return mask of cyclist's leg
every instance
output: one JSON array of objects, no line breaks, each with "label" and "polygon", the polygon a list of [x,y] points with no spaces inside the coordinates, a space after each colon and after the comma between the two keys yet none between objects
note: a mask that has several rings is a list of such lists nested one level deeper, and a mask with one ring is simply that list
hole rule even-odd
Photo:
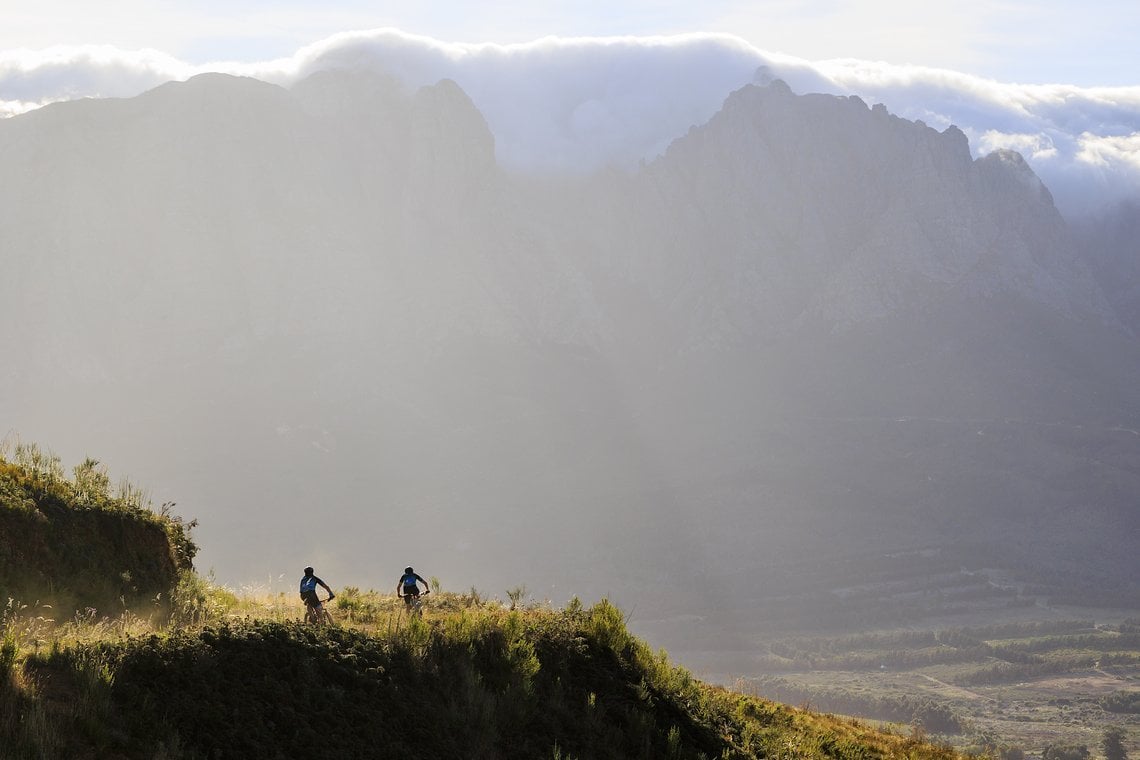
[{"label": "cyclist's leg", "polygon": [[304,621],[307,623],[313,623],[316,619],[316,611],[315,606],[317,603],[317,598],[314,592],[305,591],[301,593],[301,598],[305,607]]}]

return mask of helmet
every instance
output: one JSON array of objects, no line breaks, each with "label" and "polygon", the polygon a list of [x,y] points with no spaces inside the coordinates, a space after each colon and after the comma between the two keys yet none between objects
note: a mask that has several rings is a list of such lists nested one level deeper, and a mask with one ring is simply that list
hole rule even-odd
[{"label": "helmet", "polygon": [[311,575],[315,572],[314,571],[313,567],[309,566],[304,568],[304,573],[307,575]]},{"label": "helmet", "polygon": [[411,574],[414,572],[413,567],[409,566],[405,568],[404,572],[407,574]]}]

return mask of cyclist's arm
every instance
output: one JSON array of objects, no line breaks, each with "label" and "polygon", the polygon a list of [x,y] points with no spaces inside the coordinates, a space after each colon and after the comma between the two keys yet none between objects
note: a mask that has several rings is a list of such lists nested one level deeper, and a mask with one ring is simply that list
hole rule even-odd
[{"label": "cyclist's arm", "polygon": [[317,582],[325,589],[328,594],[328,598],[330,599],[334,598],[335,595],[330,587],[322,581]]},{"label": "cyclist's arm", "polygon": [[396,588],[397,590],[397,595],[398,597],[402,597],[402,579],[398,580]]},{"label": "cyclist's arm", "polygon": [[426,593],[430,591],[430,586],[427,581],[417,574],[416,575],[416,580],[423,584],[425,592]]}]

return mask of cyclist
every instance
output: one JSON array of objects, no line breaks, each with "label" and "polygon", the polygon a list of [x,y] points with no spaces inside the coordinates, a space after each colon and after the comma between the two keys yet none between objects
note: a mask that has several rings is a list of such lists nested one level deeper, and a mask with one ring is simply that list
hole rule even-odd
[{"label": "cyclist", "polygon": [[430,589],[429,584],[420,576],[414,572],[413,568],[410,566],[405,568],[404,572],[397,584],[397,595],[403,598],[407,607],[411,607],[414,600],[418,599],[421,594],[418,583],[423,583],[425,589],[425,593]]},{"label": "cyclist", "polygon": [[318,585],[324,588],[328,594],[326,601],[333,599],[335,595],[329,586],[314,574],[314,567],[305,567],[303,576],[300,582],[300,596],[306,607],[306,618],[319,619],[322,602],[318,597],[316,589]]}]

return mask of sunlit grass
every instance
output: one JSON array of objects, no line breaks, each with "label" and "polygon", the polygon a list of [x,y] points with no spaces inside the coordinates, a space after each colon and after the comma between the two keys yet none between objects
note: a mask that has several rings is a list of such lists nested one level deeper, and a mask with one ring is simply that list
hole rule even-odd
[{"label": "sunlit grass", "polygon": [[[368,673],[393,673],[404,699],[440,699],[433,687],[426,691],[433,674],[452,674],[452,694],[434,707],[437,721],[474,735],[488,748],[496,746],[500,721],[530,720],[531,731],[556,729],[534,719],[545,711],[557,717],[558,733],[525,739],[550,756],[586,756],[632,732],[660,757],[697,757],[694,746],[722,745],[729,757],[887,757],[950,758],[953,753],[918,736],[884,733],[867,724],[783,706],[731,690],[707,686],[630,634],[622,611],[605,601],[588,609],[575,601],[563,609],[512,599],[488,599],[476,591],[456,593],[438,589],[426,597],[423,618],[410,616],[395,594],[347,587],[335,591],[332,629],[300,624],[305,608],[295,593],[280,590],[280,581],[230,590],[199,576],[182,579],[172,615],[147,617],[128,610],[114,617],[85,613],[57,621],[51,609],[13,604],[3,620],[1,659],[4,694],[3,729],[21,748],[13,757],[63,756],[73,741],[115,742],[105,726],[123,720],[112,697],[124,663],[151,650],[181,689],[202,670],[177,670],[183,652],[216,651],[216,655],[285,638],[312,651],[311,657],[331,657],[328,667]],[[182,738],[175,734],[158,739],[154,756],[179,757]],[[162,676],[150,669],[147,683],[129,682],[164,700]],[[57,691],[66,684],[67,700],[45,698],[43,674],[49,674]],[[281,673],[249,672],[249,679],[277,678]],[[662,714],[682,723],[660,723]],[[219,641],[233,641],[220,649],[210,649]],[[173,700],[197,700],[170,694]]]},{"label": "sunlit grass", "polygon": [[[193,571],[192,521],[182,522],[167,503],[154,510],[146,491],[123,479],[114,487],[105,467],[90,457],[67,474],[58,456],[36,446],[10,442],[0,451],[0,574],[12,596],[33,596],[43,587],[51,601],[9,598],[0,615],[0,757],[144,756],[159,758],[214,756],[282,756],[306,749],[305,756],[356,757],[387,741],[391,756],[458,756],[459,749],[477,756],[545,757],[865,757],[854,731],[870,731],[703,684],[628,632],[624,613],[605,600],[588,609],[575,599],[562,610],[532,599],[522,583],[507,590],[505,600],[479,593],[446,591],[434,577],[415,611],[393,593],[348,586],[334,591],[330,625],[309,625],[293,583],[279,577],[234,589]],[[401,712],[409,701],[430,709],[436,731],[418,734],[412,755],[399,748],[405,723]],[[319,735],[300,716],[325,703],[336,703],[336,715],[352,715],[352,730]],[[37,547],[34,567],[12,565],[16,537]],[[944,757],[940,750],[924,745],[922,757]],[[342,747],[332,755],[324,751],[334,736]]]}]

